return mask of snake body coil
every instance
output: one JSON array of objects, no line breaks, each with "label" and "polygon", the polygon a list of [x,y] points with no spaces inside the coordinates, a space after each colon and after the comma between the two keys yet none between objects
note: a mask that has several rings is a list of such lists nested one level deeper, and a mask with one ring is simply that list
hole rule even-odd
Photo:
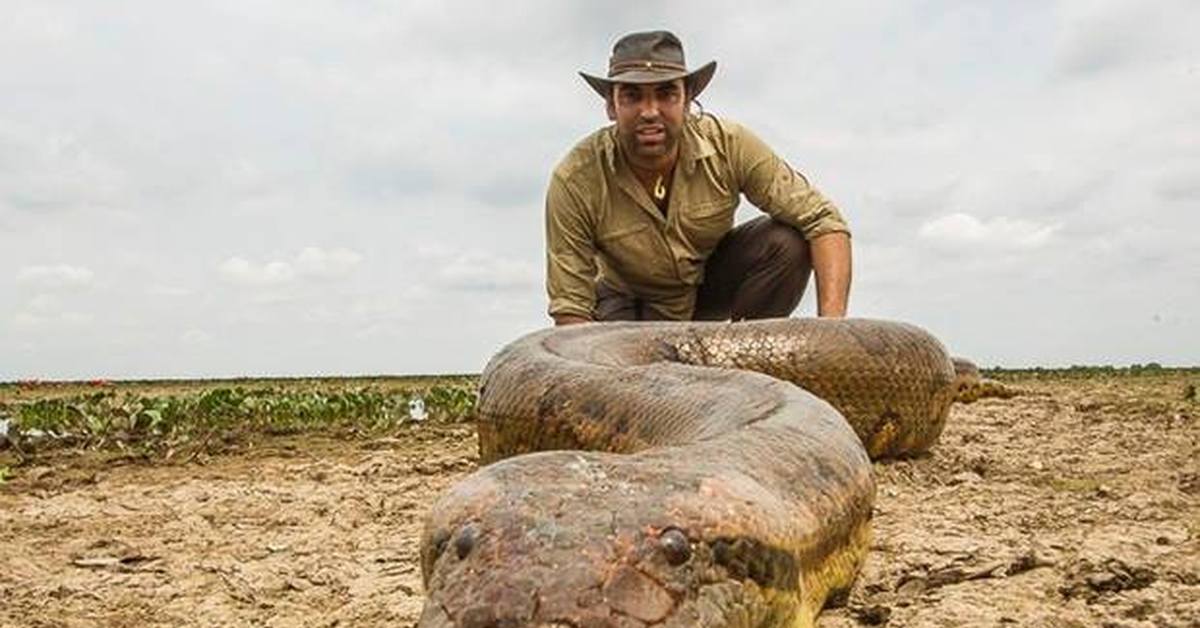
[{"label": "snake body coil", "polygon": [[937,439],[961,381],[943,346],[927,333],[911,325],[871,320],[782,319],[736,323],[637,323],[580,325],[534,333],[513,343],[492,358],[482,378],[477,420],[484,466],[444,494],[427,517],[420,559],[428,596],[419,626],[478,628],[510,626],[721,627],[809,626],[830,598],[848,590],[866,554],[874,492],[870,458],[921,452]]}]

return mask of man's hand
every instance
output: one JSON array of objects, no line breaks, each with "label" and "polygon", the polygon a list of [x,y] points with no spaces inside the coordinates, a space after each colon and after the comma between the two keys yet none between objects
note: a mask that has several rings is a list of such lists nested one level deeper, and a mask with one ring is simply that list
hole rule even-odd
[{"label": "man's hand", "polygon": [[846,315],[851,282],[852,266],[851,244],[849,234],[842,232],[831,232],[816,237],[810,240],[811,257],[817,285],[818,316],[840,318]]},{"label": "man's hand", "polygon": [[592,322],[591,319],[583,316],[570,314],[555,314],[551,316],[554,320],[556,326],[561,326],[575,324]]}]

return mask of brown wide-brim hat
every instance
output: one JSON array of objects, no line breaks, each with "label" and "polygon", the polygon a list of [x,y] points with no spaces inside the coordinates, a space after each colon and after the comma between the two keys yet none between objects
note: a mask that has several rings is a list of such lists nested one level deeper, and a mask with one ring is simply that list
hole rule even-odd
[{"label": "brown wide-brim hat", "polygon": [[656,83],[684,78],[688,97],[693,98],[699,95],[709,83],[716,69],[716,62],[712,61],[692,71],[687,70],[681,41],[669,31],[651,31],[627,34],[615,43],[609,62],[607,77],[601,77],[579,72],[584,79],[602,98],[611,98],[613,86],[618,83],[637,83],[641,84]]}]

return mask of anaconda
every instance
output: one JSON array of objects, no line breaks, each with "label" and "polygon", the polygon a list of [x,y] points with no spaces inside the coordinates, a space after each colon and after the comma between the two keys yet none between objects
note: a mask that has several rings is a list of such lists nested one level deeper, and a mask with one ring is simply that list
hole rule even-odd
[{"label": "anaconda", "polygon": [[426,520],[420,553],[427,598],[418,626],[477,628],[517,626],[602,627],[809,627],[828,600],[847,592],[866,555],[875,489],[869,460],[882,456],[911,455],[929,448],[939,436],[956,393],[972,376],[969,365],[957,371],[941,342],[912,325],[863,319],[780,319],[733,323],[612,323],[579,325],[533,333],[506,347],[491,360],[481,379],[477,419],[483,466],[437,500]]}]

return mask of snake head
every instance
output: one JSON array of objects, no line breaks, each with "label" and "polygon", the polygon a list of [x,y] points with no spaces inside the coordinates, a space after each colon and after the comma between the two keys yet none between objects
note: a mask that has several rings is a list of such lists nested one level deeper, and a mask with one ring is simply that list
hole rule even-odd
[{"label": "snake head", "polygon": [[765,542],[776,532],[755,527],[765,521],[791,521],[796,519],[751,477],[729,470],[663,455],[661,462],[641,460],[635,470],[627,456],[574,452],[552,452],[528,455],[481,469],[444,495],[427,519],[421,545],[421,562],[427,597],[420,628],[486,628],[506,626],[758,626],[776,616],[806,615],[801,575],[795,552]]}]

